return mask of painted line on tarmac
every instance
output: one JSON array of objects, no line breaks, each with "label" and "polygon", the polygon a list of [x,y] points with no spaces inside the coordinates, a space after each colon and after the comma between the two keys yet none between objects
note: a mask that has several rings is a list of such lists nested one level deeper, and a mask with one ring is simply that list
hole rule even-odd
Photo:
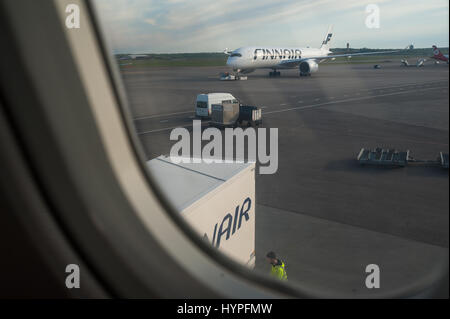
[{"label": "painted line on tarmac", "polygon": [[430,81],[432,82],[422,83],[408,83],[400,85],[395,86],[391,86],[375,87],[367,89],[368,90],[379,90],[390,89],[394,89],[402,87],[415,86],[419,87],[425,85],[446,84],[445,83],[447,82],[443,81]]},{"label": "painted line on tarmac", "polygon": [[[409,90],[404,90],[397,92],[376,95],[361,97],[352,98],[341,100],[336,100],[320,103],[302,106],[284,109],[265,112],[262,113],[266,115],[298,110],[309,109],[329,105],[348,102],[358,101],[371,99],[375,98],[382,97],[412,93],[419,91],[425,91],[437,89],[444,89],[447,87],[429,87],[427,88],[421,88]],[[173,129],[179,127],[191,127],[192,123],[188,125],[180,126],[176,126],[139,132],[137,132],[138,135],[142,135],[152,133],[165,131]],[[183,114],[192,113],[192,111],[188,111],[184,112],[178,112],[141,117],[132,120],[141,120],[166,116],[176,115]],[[211,121],[201,122],[207,124]],[[303,101],[299,101],[296,103],[303,103]],[[261,107],[266,108],[267,106]],[[344,95],[345,97],[349,95]]]},{"label": "painted line on tarmac", "polygon": [[[192,127],[192,124],[187,124],[189,125],[177,126],[169,127],[165,128],[150,130],[141,132],[137,132],[138,135],[142,135],[152,133],[161,132],[174,129],[177,128],[185,128]],[[202,121],[202,126],[203,126],[210,123],[210,121]]]},{"label": "painted line on tarmac", "polygon": [[[376,87],[368,89],[366,90],[373,90],[392,89],[410,86],[423,87],[424,85],[443,84],[445,83],[442,81],[434,81],[425,84],[421,83],[417,83],[403,84],[404,85],[385,87],[387,86],[381,87]],[[161,114],[150,115],[148,116],[144,116],[133,118],[134,121],[138,121],[147,119],[156,118],[167,116],[170,116],[184,114],[193,113],[193,111],[183,111],[181,112],[177,112]],[[344,94],[344,97],[348,97],[348,94]],[[299,101],[296,103],[303,103],[303,101]]]},{"label": "painted line on tarmac", "polygon": [[349,102],[365,100],[381,97],[382,97],[412,93],[419,91],[424,91],[436,89],[442,89],[442,87],[432,87],[430,88],[417,89],[406,91],[404,90],[400,92],[389,93],[377,95],[368,96],[364,97],[353,98],[342,100],[338,100],[321,103],[302,106],[285,109],[271,111],[262,113],[266,115],[269,114],[279,113],[298,110],[307,109],[324,106],[327,105]]},{"label": "painted line on tarmac", "polygon": [[182,112],[177,112],[171,113],[159,114],[147,116],[145,116],[133,118],[134,121],[136,121],[148,119],[162,117],[167,116],[178,115],[182,114],[193,113],[193,111],[186,111]]}]

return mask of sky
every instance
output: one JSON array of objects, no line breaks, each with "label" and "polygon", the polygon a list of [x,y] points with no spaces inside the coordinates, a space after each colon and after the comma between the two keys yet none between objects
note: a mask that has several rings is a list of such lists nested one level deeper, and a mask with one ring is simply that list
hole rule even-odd
[{"label": "sky", "polygon": [[[296,0],[164,0],[94,0],[106,37],[114,53],[177,53],[200,52],[220,52],[227,48],[231,50],[244,46],[310,47],[319,47],[324,37],[329,25],[333,25],[333,37],[330,46],[342,48],[348,42],[352,48],[403,48],[412,43],[417,48],[430,47],[435,44],[441,47],[449,47],[449,0]],[[365,12],[368,4],[376,4],[379,9],[379,28],[368,28],[365,23],[370,13]]]}]

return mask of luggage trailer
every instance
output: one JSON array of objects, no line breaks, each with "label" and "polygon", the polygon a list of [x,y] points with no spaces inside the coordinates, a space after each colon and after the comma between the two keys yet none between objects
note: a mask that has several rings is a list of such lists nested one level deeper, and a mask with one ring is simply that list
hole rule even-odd
[{"label": "luggage trailer", "polygon": [[212,111],[210,125],[214,126],[225,127],[234,127],[238,125],[245,125],[253,127],[262,125],[262,114],[261,109],[255,106],[243,105],[237,102],[224,102],[221,104],[212,104]]},{"label": "luggage trailer", "polygon": [[394,149],[385,149],[378,147],[374,149],[370,149],[362,148],[359,153],[357,157],[357,161],[362,165],[367,165],[391,167],[404,167],[408,165],[421,166],[426,166],[441,167],[445,169],[449,169],[449,155],[445,153],[441,152],[436,160],[421,160],[415,159],[410,156],[410,150],[402,151]]}]

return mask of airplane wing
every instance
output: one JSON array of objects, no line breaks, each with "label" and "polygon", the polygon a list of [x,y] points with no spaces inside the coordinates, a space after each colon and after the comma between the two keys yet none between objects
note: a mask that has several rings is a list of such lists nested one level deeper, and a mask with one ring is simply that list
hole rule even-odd
[{"label": "airplane wing", "polygon": [[395,51],[386,51],[370,52],[356,53],[338,54],[334,54],[326,56],[307,57],[307,58],[292,59],[283,61],[279,64],[280,66],[289,67],[294,67],[301,63],[302,62],[309,60],[319,60],[319,62],[329,59],[334,59],[340,57],[351,57],[355,56],[372,55],[379,55],[391,53],[399,52],[399,50]]}]

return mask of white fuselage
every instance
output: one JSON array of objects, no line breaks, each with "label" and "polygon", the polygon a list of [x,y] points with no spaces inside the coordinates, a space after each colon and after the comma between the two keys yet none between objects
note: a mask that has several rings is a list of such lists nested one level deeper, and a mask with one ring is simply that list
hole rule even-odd
[{"label": "white fuselage", "polygon": [[285,69],[299,67],[296,65],[291,65],[282,62],[288,62],[289,60],[300,59],[304,59],[310,57],[325,57],[332,52],[328,50],[323,50],[315,48],[296,48],[274,47],[244,47],[233,51],[228,58],[227,65],[236,71],[241,72],[249,71],[250,72],[256,69]]}]

